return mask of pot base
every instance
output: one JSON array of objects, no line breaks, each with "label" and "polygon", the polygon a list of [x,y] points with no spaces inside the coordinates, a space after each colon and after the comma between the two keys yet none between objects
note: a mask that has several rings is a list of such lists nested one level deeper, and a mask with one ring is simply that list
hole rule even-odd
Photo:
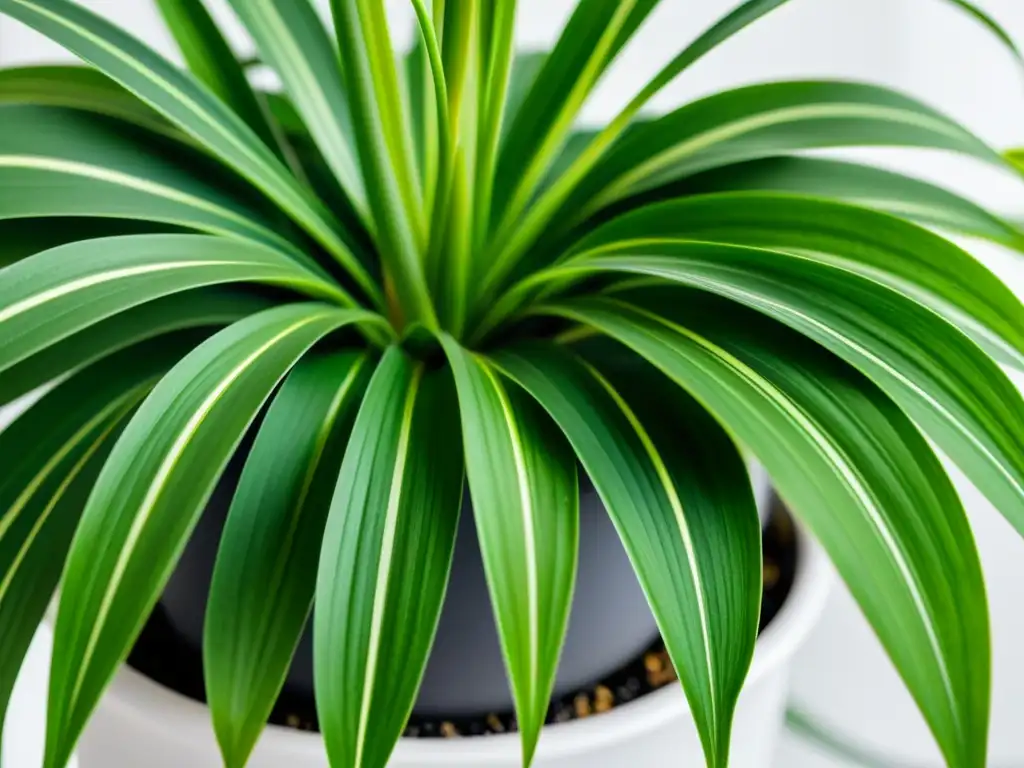
[{"label": "pot base", "polygon": [[[549,725],[590,717],[634,701],[678,681],[662,642],[657,639],[644,654],[592,684],[552,701],[547,720]],[[201,653],[179,636],[159,606],[144,629],[128,661],[129,665],[158,684],[200,702],[205,702]],[[764,630],[781,609],[792,587],[797,568],[798,544],[792,519],[781,505],[777,504],[763,533],[764,587],[760,630]],[[503,734],[517,731],[513,712],[482,712],[470,717],[412,717],[405,734],[406,738],[448,738]],[[309,696],[286,688],[271,715],[270,723],[303,731],[319,731],[315,703]]]}]

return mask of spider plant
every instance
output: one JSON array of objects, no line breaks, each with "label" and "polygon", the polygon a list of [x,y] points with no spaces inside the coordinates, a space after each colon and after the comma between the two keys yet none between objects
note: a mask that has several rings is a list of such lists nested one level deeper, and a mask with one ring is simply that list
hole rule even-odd
[{"label": "spider plant", "polygon": [[218,555],[203,639],[209,710],[227,767],[244,766],[276,700],[315,600],[316,705],[330,763],[339,768],[383,768],[412,710],[444,597],[464,487],[467,483],[528,766],[541,734],[574,586],[578,520],[577,465],[591,478],[617,527],[678,670],[710,767],[727,766],[732,717],[755,645],[761,598],[760,529],[743,453],[765,464],[780,493],[831,556],[916,700],[951,767],[984,768],[990,684],[989,618],[977,553],[962,505],[926,437],[964,470],[1018,530],[1024,530],[1024,404],[996,361],[1024,369],[1024,307],[986,268],[935,229],[1023,248],[1019,231],[952,192],[868,166],[805,155],[804,149],[886,144],[949,151],[1001,165],[1000,155],[940,112],[877,85],[824,81],[767,83],[718,93],[657,117],[644,112],[650,99],[692,64],[786,0],[748,0],[674,57],[605,127],[580,130],[576,117],[602,76],[658,4],[657,0],[581,0],[550,54],[514,54],[515,0],[412,0],[421,34],[409,55],[396,56],[381,0],[333,0],[327,25],[306,0],[230,0],[283,92],[257,90],[200,0],[157,0],[189,68],[182,70],[112,23],[69,0],[0,0],[0,12],[45,34],[92,66],[11,68],[0,75],[0,403],[50,387],[0,438],[0,703],[6,701],[34,630],[58,590],[45,766],[64,767],[95,706],[145,624],[226,464],[249,429],[256,431]]}]

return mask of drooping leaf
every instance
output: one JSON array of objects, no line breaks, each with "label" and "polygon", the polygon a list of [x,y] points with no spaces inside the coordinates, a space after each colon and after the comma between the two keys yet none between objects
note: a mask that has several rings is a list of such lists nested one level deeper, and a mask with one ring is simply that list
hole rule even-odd
[{"label": "drooping leaf", "polygon": [[611,211],[626,210],[660,200],[698,195],[733,192],[778,192],[838,200],[878,210],[951,232],[987,239],[1018,250],[1024,249],[1024,236],[1019,229],[977,204],[949,190],[912,177],[865,165],[823,158],[788,156],[747,161],[714,169],[624,200]]},{"label": "drooping leaf", "polygon": [[190,141],[189,137],[180,131],[144,102],[101,72],[87,66],[36,65],[0,69],[0,104],[27,104],[78,109],[119,119],[180,141]]},{"label": "drooping leaf", "polygon": [[1011,35],[993,16],[987,13],[976,3],[965,0],[947,0],[976,20],[1006,46],[1019,62],[1024,62],[1024,56]]},{"label": "drooping leaf", "polygon": [[203,657],[208,701],[226,767],[245,766],[285,682],[294,653],[307,622],[314,595],[320,547],[332,495],[354,414],[372,366],[366,354],[339,353],[308,357],[294,368],[272,402],[247,461],[223,531],[206,611]]},{"label": "drooping leaf", "polygon": [[576,210],[581,218],[620,198],[721,165],[793,151],[848,146],[900,146],[952,151],[1001,166],[998,153],[953,120],[912,98],[880,86],[839,81],[810,81],[769,83],[738,88],[701,99],[660,118],[636,126],[593,171],[565,207]]},{"label": "drooping leaf", "polygon": [[363,225],[369,225],[366,192],[354,146],[352,122],[338,64],[338,56],[325,28],[310,2],[290,0],[231,0],[230,4],[254,39],[264,62],[280,76],[286,90],[331,170],[345,192]]},{"label": "drooping leaf", "polygon": [[459,346],[451,337],[442,337],[458,388],[468,477],[483,562],[515,702],[523,749],[523,765],[531,764],[551,700],[560,654],[568,624],[578,555],[579,502],[574,453],[546,415],[529,398],[506,384],[488,362]]},{"label": "drooping leaf", "polygon": [[990,660],[986,595],[976,549],[961,503],[940,463],[907,417],[869,381],[822,348],[764,317],[753,336],[745,313],[724,314],[695,301],[685,327],[616,301],[592,300],[561,306],[559,312],[609,335],[639,353],[689,392],[764,463],[781,495],[824,546],[879,637],[925,717],[951,768],[984,768],[989,714]]},{"label": "drooping leaf", "polygon": [[0,0],[0,11],[38,31],[79,56],[121,84],[170,120],[263,192],[322,244],[351,274],[359,284],[379,305],[384,304],[379,291],[339,236],[329,212],[291,176],[287,169],[245,123],[191,75],[178,69],[146,45],[104,18],[70,0]]},{"label": "drooping leaf", "polygon": [[712,195],[678,199],[642,207],[591,232],[574,250],[578,253],[655,253],[659,242],[681,239],[765,247],[796,253],[807,261],[830,264],[883,283],[942,314],[1000,360],[1024,367],[1024,308],[1008,287],[983,265],[954,244],[918,226],[886,214],[823,199],[773,193],[750,193]]},{"label": "drooping leaf", "polygon": [[[13,104],[0,106],[0,120],[5,128],[0,134],[0,215],[2,219],[44,216],[95,216],[162,222],[207,232],[266,243],[288,253],[298,252],[295,246],[266,226],[268,211],[216,180],[226,175],[187,146],[165,141],[111,118],[64,107]],[[190,170],[213,170],[202,176]]]},{"label": "drooping leaf", "polygon": [[123,311],[161,297],[199,287],[236,282],[254,282],[279,286],[316,298],[339,299],[339,290],[278,252],[253,243],[236,242],[200,235],[146,235],[92,240],[61,246],[6,268],[0,276],[0,372],[55,343]]},{"label": "drooping leaf", "polygon": [[276,147],[274,132],[239,60],[201,0],[156,0],[156,4],[191,73],[208,87],[213,94],[234,111],[268,147]]},{"label": "drooping leaf", "polygon": [[[874,380],[965,472],[1017,529],[1024,533],[1024,404],[1015,386],[987,355],[959,331],[911,299],[873,281],[778,252],[703,243],[682,243],[660,247],[661,256],[619,255],[567,264],[565,268],[597,273],[608,271],[657,278],[714,293],[770,316],[823,345]],[[664,316],[673,317],[674,307],[692,301],[694,291],[669,288],[622,292]],[[732,314],[739,308],[723,301],[715,311]],[[761,317],[748,315],[752,327],[757,327]]]},{"label": "drooping leaf", "polygon": [[0,737],[14,683],[35,633],[50,603],[85,502],[128,412],[143,399],[162,374],[202,338],[188,333],[165,339],[161,345],[140,345],[85,369],[49,392],[0,433],[0,453],[4,458],[4,471],[0,481],[0,638]]},{"label": "drooping leaf", "polygon": [[[397,348],[390,348],[374,374],[356,420],[342,466],[321,549],[314,619],[314,651],[317,710],[330,761],[335,764],[363,768],[384,768],[410,715],[436,629],[449,573],[460,510],[463,473],[455,389],[447,372],[427,373]],[[442,433],[446,441],[442,448],[435,442]]]},{"label": "drooping leaf", "polygon": [[174,226],[133,220],[81,217],[47,216],[38,218],[0,219],[0,268],[9,266],[28,257],[65,244],[99,238],[132,234],[147,234],[183,232]]},{"label": "drooping leaf", "polygon": [[8,403],[36,388],[127,347],[188,328],[218,328],[272,306],[272,302],[264,297],[241,290],[216,287],[189,291],[154,300],[117,314],[44,349],[0,373],[0,404]]},{"label": "drooping leaf", "polygon": [[630,386],[628,403],[605,377],[562,350],[540,346],[499,352],[495,357],[498,366],[534,396],[565,432],[613,519],[634,566],[680,676],[698,728],[708,766],[727,766],[733,713],[753,652],[760,610],[760,524],[743,461],[730,439],[698,406],[676,392],[672,401],[652,397],[664,387],[645,393],[643,386]]},{"label": "drooping leaf", "polygon": [[149,396],[127,426],[102,471],[87,504],[68,557],[54,631],[54,649],[50,683],[45,768],[64,767],[94,707],[133,644],[160,595],[225,465],[249,426],[281,378],[314,343],[340,326],[360,320],[366,313],[313,303],[275,308],[243,320],[209,339],[175,366]]}]

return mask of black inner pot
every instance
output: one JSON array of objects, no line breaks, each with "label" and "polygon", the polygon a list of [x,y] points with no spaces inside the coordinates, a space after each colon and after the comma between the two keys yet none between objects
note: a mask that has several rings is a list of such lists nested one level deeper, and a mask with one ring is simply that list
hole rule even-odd
[{"label": "black inner pot", "polygon": [[[547,723],[561,723],[602,713],[676,682],[677,678],[661,640],[653,637],[649,647],[624,664],[570,690],[557,692],[548,713]],[[159,684],[205,704],[201,649],[177,632],[168,617],[166,608],[160,605],[153,613],[128,659],[129,665]],[[793,520],[781,504],[776,502],[763,536],[764,564],[764,588],[761,619],[762,631],[780,611],[793,585],[799,556]],[[514,713],[509,708],[498,711],[484,711],[450,716],[414,713],[404,735],[415,738],[444,738],[514,732],[516,728]],[[285,688],[270,717],[270,723],[308,731],[318,731],[315,703],[310,691],[290,686]],[[593,642],[600,643],[601,637],[595,637]]]}]

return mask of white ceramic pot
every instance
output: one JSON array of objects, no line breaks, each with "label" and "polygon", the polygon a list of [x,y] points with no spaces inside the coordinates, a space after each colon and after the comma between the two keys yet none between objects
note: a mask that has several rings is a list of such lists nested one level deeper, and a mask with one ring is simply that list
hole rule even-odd
[{"label": "white ceramic pot", "polygon": [[[218,768],[221,764],[206,707],[154,683],[126,666],[119,673],[93,718],[78,750],[82,768]],[[605,714],[544,729],[535,765],[540,768],[663,768],[666,764],[683,767],[704,765],[700,747],[684,696],[675,685]],[[771,765],[785,710],[791,662],[820,615],[831,583],[831,569],[822,551],[802,534],[796,581],[785,605],[760,638],[748,682],[741,698],[735,721],[732,768],[766,768]],[[402,740],[390,764],[391,768],[518,768],[521,764],[518,737],[511,735],[443,740]],[[318,736],[272,726],[264,734],[250,764],[251,768],[328,768],[322,741]]]}]

